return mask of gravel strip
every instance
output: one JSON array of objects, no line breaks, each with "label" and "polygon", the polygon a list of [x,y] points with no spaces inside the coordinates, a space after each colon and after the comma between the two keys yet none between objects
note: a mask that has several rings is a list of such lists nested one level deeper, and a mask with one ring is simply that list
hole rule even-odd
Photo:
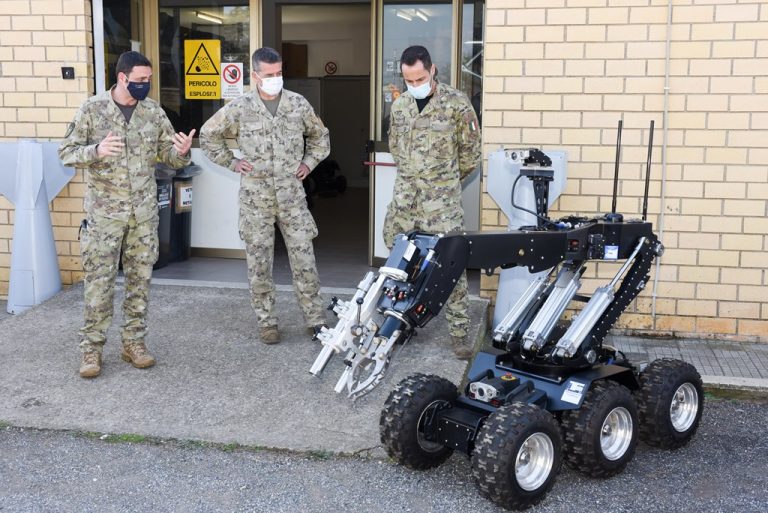
[{"label": "gravel strip", "polygon": [[[335,512],[434,512],[503,511],[479,496],[473,483],[467,458],[455,455],[439,469],[417,473],[381,459],[341,458],[325,454],[285,453],[175,441],[111,443],[94,435],[0,427],[0,512]],[[765,435],[768,403],[714,399],[708,401],[700,430],[690,445],[672,453],[640,444],[634,459],[623,474],[607,480],[590,479],[564,468],[546,499],[531,511],[542,512],[631,512],[646,511],[763,513],[768,510],[768,439]]]}]

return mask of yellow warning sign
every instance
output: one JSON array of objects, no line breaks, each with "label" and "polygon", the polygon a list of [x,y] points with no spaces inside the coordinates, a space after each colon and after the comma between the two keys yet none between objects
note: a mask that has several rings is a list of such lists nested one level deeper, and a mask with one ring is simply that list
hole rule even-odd
[{"label": "yellow warning sign", "polygon": [[209,40],[184,40],[185,84],[185,98],[193,100],[221,99],[220,40],[211,39]]}]

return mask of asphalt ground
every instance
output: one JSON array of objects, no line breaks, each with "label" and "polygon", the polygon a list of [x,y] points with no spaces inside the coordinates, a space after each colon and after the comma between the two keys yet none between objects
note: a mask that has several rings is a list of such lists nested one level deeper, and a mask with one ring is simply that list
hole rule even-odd
[{"label": "asphalt ground", "polygon": [[[409,470],[386,459],[332,456],[326,453],[298,453],[261,450],[247,447],[208,444],[175,440],[144,440],[140,437],[108,437],[93,433],[81,433],[0,427],[0,512],[196,512],[318,512],[416,512],[465,513],[469,511],[498,512],[504,511],[480,496],[471,477],[469,459],[456,453],[442,467],[422,472]],[[610,479],[590,479],[565,467],[544,501],[529,511],[545,513],[618,512],[763,513],[768,510],[768,439],[765,434],[768,402],[714,399],[708,396],[700,428],[689,445],[673,452],[641,445],[624,472]]]}]

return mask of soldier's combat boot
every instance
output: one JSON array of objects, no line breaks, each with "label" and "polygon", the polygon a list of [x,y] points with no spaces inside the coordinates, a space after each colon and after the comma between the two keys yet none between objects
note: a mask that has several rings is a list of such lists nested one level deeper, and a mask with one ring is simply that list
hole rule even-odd
[{"label": "soldier's combat boot", "polygon": [[451,336],[451,345],[454,353],[457,359],[462,360],[467,360],[471,358],[473,354],[473,349],[469,342],[468,337]]},{"label": "soldier's combat boot", "polygon": [[156,361],[154,357],[149,352],[146,346],[143,342],[132,342],[123,345],[123,348],[121,356],[123,360],[130,363],[137,368],[147,368],[155,365]]},{"label": "soldier's combat boot", "polygon": [[101,371],[101,353],[93,351],[83,353],[79,370],[80,376],[84,378],[92,378],[98,376]]},{"label": "soldier's combat boot", "polygon": [[260,338],[263,344],[277,344],[280,340],[280,335],[277,326],[268,326],[260,328]]}]

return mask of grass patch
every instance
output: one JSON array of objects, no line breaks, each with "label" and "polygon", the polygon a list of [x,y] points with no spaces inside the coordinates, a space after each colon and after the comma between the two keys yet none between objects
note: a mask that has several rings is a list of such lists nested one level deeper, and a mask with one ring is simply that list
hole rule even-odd
[{"label": "grass patch", "polygon": [[211,448],[215,445],[213,443],[200,440],[194,440],[180,439],[174,441],[176,446],[183,448],[196,449],[206,449]]},{"label": "grass patch", "polygon": [[733,401],[742,401],[763,404],[768,404],[768,391],[720,388],[708,387],[705,386],[705,397],[707,400],[718,401],[728,400]]},{"label": "grass patch", "polygon": [[311,450],[306,453],[309,458],[316,460],[324,461],[332,458],[336,455],[330,451],[322,450]]},{"label": "grass patch", "polygon": [[30,431],[66,433],[70,436],[85,438],[95,441],[109,443],[143,444],[185,449],[211,449],[229,453],[237,451],[255,453],[263,452],[273,454],[280,454],[300,456],[315,460],[324,461],[336,458],[368,458],[368,453],[376,447],[363,449],[352,453],[337,453],[326,450],[295,450],[265,446],[241,444],[236,442],[223,443],[192,439],[163,438],[132,433],[113,434],[90,431],[62,430],[28,427],[21,428],[0,419],[0,428],[21,429]]},{"label": "grass patch", "polygon": [[127,434],[109,435],[103,440],[112,443],[143,443],[151,441],[145,436],[137,434],[125,433]]},{"label": "grass patch", "polygon": [[85,438],[95,439],[99,439],[99,438],[104,435],[102,433],[87,431],[83,431],[85,432],[75,432],[75,434],[81,436]]}]

